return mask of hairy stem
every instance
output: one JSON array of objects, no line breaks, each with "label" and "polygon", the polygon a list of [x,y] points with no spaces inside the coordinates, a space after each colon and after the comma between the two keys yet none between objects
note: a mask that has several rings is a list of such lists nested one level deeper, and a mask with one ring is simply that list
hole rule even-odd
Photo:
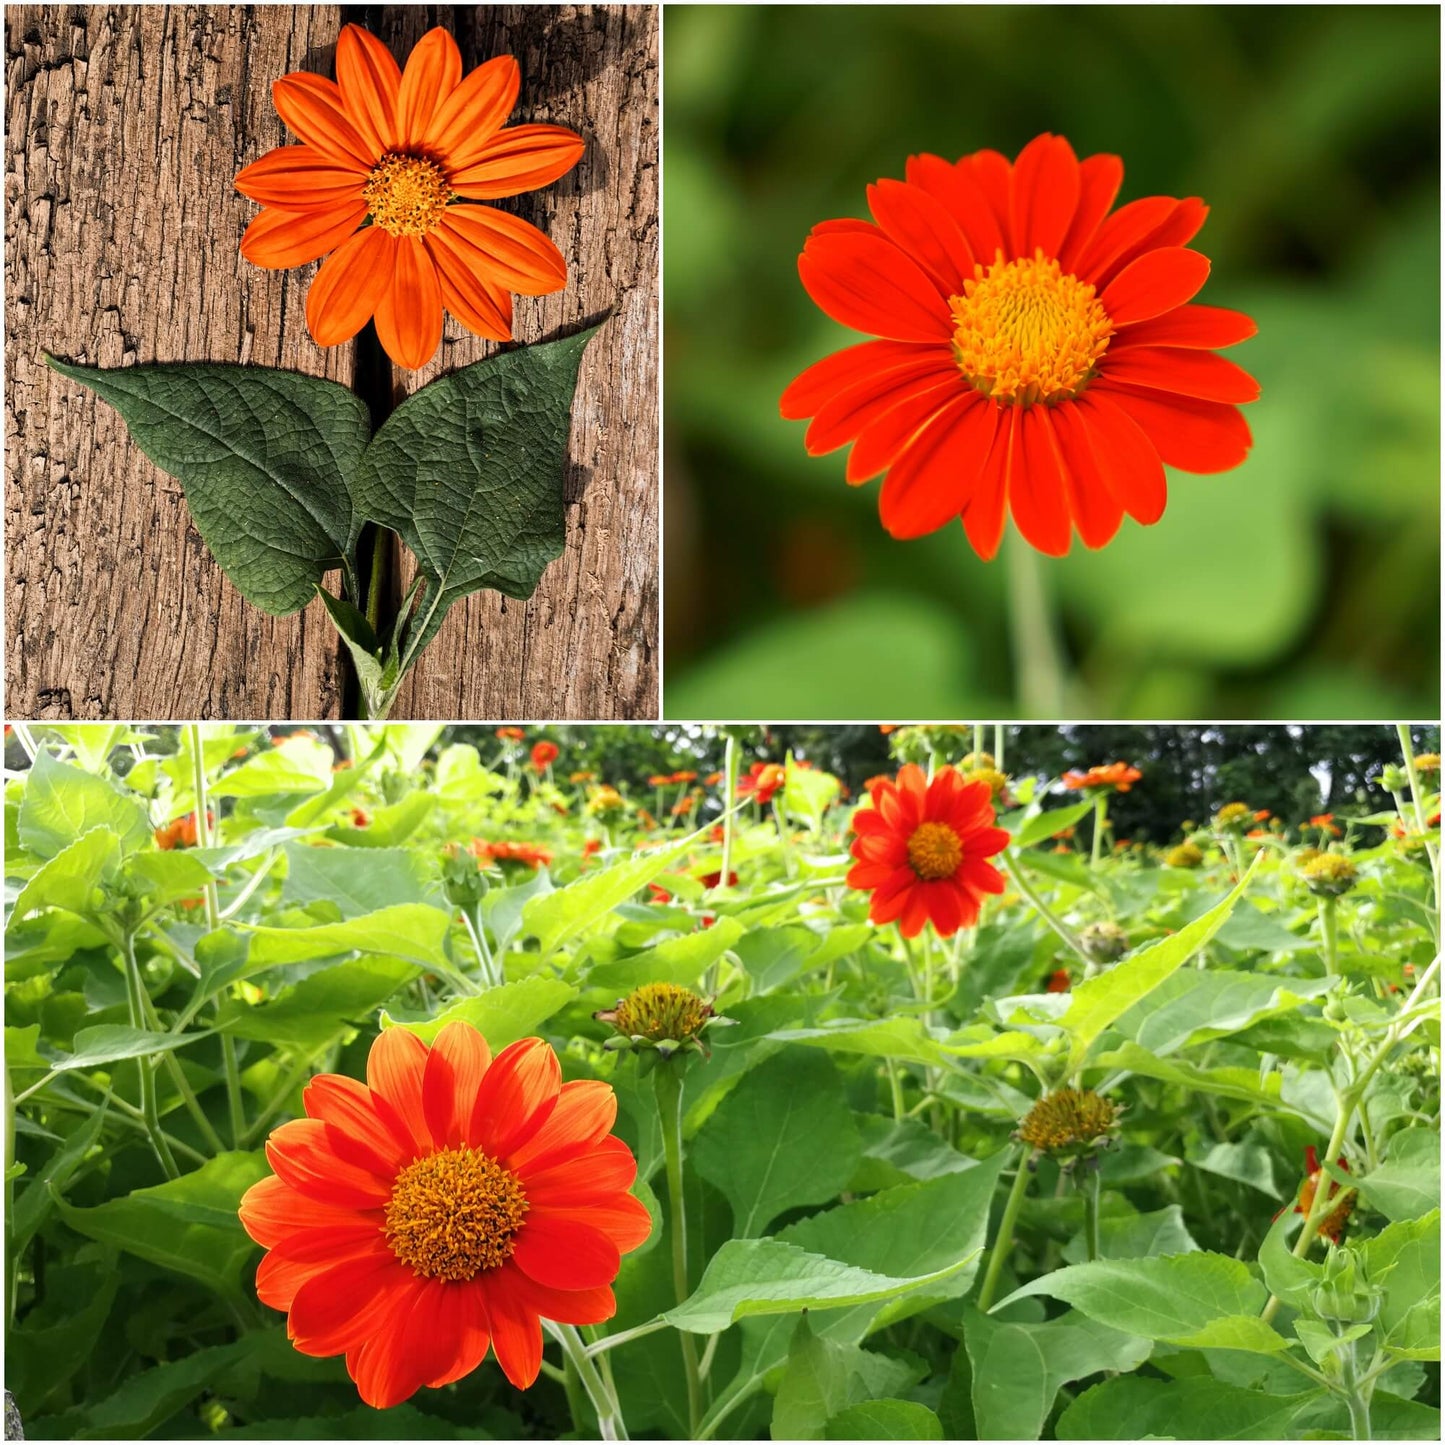
[{"label": "hairy stem", "polygon": [[[682,1157],[682,1083],[679,1060],[660,1060],[654,1076],[657,1102],[662,1129],[669,1203],[668,1230],[671,1246],[674,1295],[679,1305],[690,1295],[687,1256],[686,1211]],[[688,1398],[689,1436],[695,1438],[701,1418],[701,1386],[695,1340],[690,1332],[678,1331]]]},{"label": "hairy stem", "polygon": [[1014,1181],[998,1226],[978,1300],[978,1308],[981,1313],[987,1313],[993,1304],[1004,1264],[1010,1254],[1017,1221],[1027,1189],[1030,1173],[1028,1166],[1029,1149],[1025,1145],[1020,1152]]}]

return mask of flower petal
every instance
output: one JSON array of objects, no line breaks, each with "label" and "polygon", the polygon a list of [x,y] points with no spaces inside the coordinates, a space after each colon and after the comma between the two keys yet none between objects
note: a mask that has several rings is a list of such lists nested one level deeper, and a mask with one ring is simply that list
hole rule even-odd
[{"label": "flower petal", "polygon": [[1113,354],[1131,346],[1161,346],[1212,349],[1234,345],[1255,336],[1258,328],[1251,318],[1237,311],[1201,304],[1188,304],[1151,319],[1121,328],[1110,341],[1109,352]]},{"label": "flower petal", "polygon": [[1090,244],[1117,197],[1123,178],[1123,163],[1120,157],[1108,154],[1098,154],[1084,158],[1079,164],[1080,188],[1079,202],[1065,238],[1059,248],[1058,258],[1064,272],[1077,274],[1076,262]]},{"label": "flower petal", "polygon": [[614,1088],[603,1080],[573,1080],[562,1084],[553,1110],[547,1120],[528,1142],[512,1151],[509,1166],[525,1180],[528,1172],[545,1170],[593,1147],[606,1137],[616,1120],[617,1100]]},{"label": "flower petal", "polygon": [[567,264],[557,247],[536,227],[518,217],[485,205],[448,206],[433,236],[445,233],[459,255],[478,278],[522,295],[544,295],[560,289],[566,284]]},{"label": "flower petal", "polygon": [[1148,435],[1107,395],[1096,386],[1074,403],[1100,476],[1130,516],[1143,525],[1151,525],[1162,516],[1167,500],[1167,484],[1160,456]]},{"label": "flower petal", "polygon": [[398,237],[391,283],[380,299],[374,317],[377,335],[385,351],[398,365],[415,370],[425,365],[440,344],[443,322],[441,291],[435,267],[419,239],[413,236]]},{"label": "flower petal", "polygon": [[832,398],[869,377],[880,376],[895,368],[909,366],[918,358],[919,350],[915,344],[892,341],[876,340],[857,344],[826,356],[805,370],[785,389],[780,404],[781,415],[788,419],[797,420],[811,417]]},{"label": "flower petal", "polygon": [[1158,390],[1210,400],[1239,404],[1253,402],[1261,393],[1257,381],[1236,364],[1209,351],[1166,347],[1133,347],[1106,356],[1101,372],[1112,379]]},{"label": "flower petal", "polygon": [[494,1060],[478,1090],[468,1128],[468,1142],[509,1167],[512,1151],[520,1148],[540,1130],[555,1109],[561,1086],[561,1070],[556,1054],[543,1039],[527,1037],[508,1046]]},{"label": "flower petal", "polygon": [[996,555],[1002,539],[1007,512],[1008,480],[1014,465],[1018,444],[1018,424],[1023,408],[1011,406],[1004,409],[992,447],[962,514],[962,524],[969,541],[982,560],[989,561]]},{"label": "flower petal", "polygon": [[846,479],[851,485],[858,485],[876,476],[890,467],[909,444],[942,409],[961,392],[960,379],[955,375],[942,381],[935,379],[926,386],[913,386],[902,400],[895,398],[888,409],[868,420],[859,432],[847,462]]},{"label": "flower petal", "polygon": [[1008,490],[1011,514],[1022,536],[1038,550],[1052,556],[1064,556],[1069,548],[1071,527],[1061,463],[1052,443],[1052,433],[1040,406],[1025,407],[1018,424]]},{"label": "flower petal", "polygon": [[450,173],[449,179],[457,193],[470,199],[484,200],[508,197],[541,188],[560,178],[575,166],[586,150],[586,140],[569,129],[554,125],[532,124],[506,128],[494,135],[468,164]]},{"label": "flower petal", "polygon": [[309,288],[306,301],[307,325],[317,345],[325,346],[337,345],[353,338],[372,317],[391,282],[396,262],[396,238],[374,224],[353,234],[323,262]]},{"label": "flower petal", "polygon": [[311,1276],[297,1290],[288,1316],[288,1335],[301,1353],[318,1356],[337,1354],[358,1346],[378,1330],[378,1326],[425,1283],[387,1251],[358,1259],[344,1261],[327,1271]]},{"label": "flower petal", "polygon": [[453,1020],[439,1031],[428,1054],[423,1079],[423,1104],[428,1126],[439,1148],[465,1147],[472,1106],[491,1061],[490,1051],[481,1033],[469,1023]]},{"label": "flower petal", "polygon": [[488,61],[467,75],[444,99],[434,118],[430,138],[431,145],[451,169],[466,167],[474,161],[505,122],[515,105],[520,90],[520,71],[517,61],[510,55],[500,55]]},{"label": "flower petal", "polygon": [[485,279],[472,269],[467,249],[447,230],[438,228],[425,237],[423,243],[437,270],[443,305],[468,330],[489,340],[504,341],[512,339],[513,311],[511,293],[503,287]]},{"label": "flower petal", "polygon": [[888,472],[880,498],[880,517],[890,534],[903,539],[926,535],[961,514],[989,454],[997,426],[998,407],[967,391],[946,406],[910,444]]},{"label": "flower petal", "polygon": [[272,88],[273,103],[282,120],[301,140],[339,164],[370,170],[380,158],[381,152],[366,140],[349,117],[341,91],[336,82],[308,72],[294,72],[274,82]]},{"label": "flower petal", "polygon": [[1101,379],[1093,388],[1106,395],[1133,420],[1149,439],[1164,463],[1184,471],[1203,474],[1227,471],[1245,460],[1252,440],[1247,422],[1236,406],[1148,391]]},{"label": "flower petal", "polygon": [[1116,258],[1154,230],[1170,215],[1177,203],[1173,197],[1152,196],[1132,201],[1107,216],[1098,227],[1093,239],[1077,257],[1073,273],[1084,281],[1095,282],[1101,272],[1110,266]]},{"label": "flower petal", "polygon": [[917,348],[919,358],[911,365],[894,369],[879,378],[868,378],[836,396],[819,409],[805,436],[805,448],[812,455],[823,455],[854,440],[871,421],[920,393],[933,390],[944,381],[954,395],[964,394],[957,368],[942,348]]},{"label": "flower petal", "polygon": [[1022,149],[1011,171],[1010,202],[1011,228],[1017,255],[1032,258],[1039,249],[1047,257],[1056,257],[1079,203],[1081,187],[1078,161],[1067,139],[1045,133],[1032,140]]},{"label": "flower petal", "polygon": [[1210,269],[1210,261],[1198,252],[1176,247],[1148,252],[1124,268],[1098,298],[1116,327],[1152,318],[1189,301],[1205,283]]},{"label": "flower petal", "polygon": [[1132,261],[1152,250],[1183,246],[1197,234],[1207,217],[1209,208],[1198,198],[1187,198],[1176,202],[1159,224],[1142,237],[1125,246],[1111,261],[1099,268],[1092,279],[1097,288],[1101,290]]},{"label": "flower petal", "polygon": [[1060,458],[1070,512],[1084,545],[1092,549],[1102,548],[1117,534],[1124,515],[1123,503],[1101,474],[1086,434],[1086,425],[1075,404],[1064,404],[1049,410],[1045,420],[1050,429],[1055,450]]},{"label": "flower petal", "polygon": [[538,1208],[565,1208],[580,1207],[594,1201],[604,1201],[630,1188],[637,1175],[636,1162],[627,1144],[610,1134],[591,1150],[565,1162],[540,1171],[529,1172],[525,1185],[528,1200]]},{"label": "flower petal", "polygon": [[508,1381],[518,1389],[530,1388],[540,1371],[542,1352],[542,1332],[538,1316],[531,1307],[524,1287],[519,1287],[520,1271],[505,1266],[485,1276],[485,1304],[495,1355]]},{"label": "flower petal", "polygon": [[287,269],[308,263],[338,247],[359,227],[366,216],[366,204],[359,200],[354,204],[339,208],[296,213],[270,208],[264,210],[251,221],[242,239],[240,248],[242,256],[253,264],[270,269]]},{"label": "flower petal", "polygon": [[361,26],[348,23],[342,30],[337,42],[335,65],[337,82],[347,114],[368,146],[377,156],[397,148],[400,142],[397,121],[397,103],[401,80],[401,70],[388,47],[377,37]]},{"label": "flower petal", "polygon": [[414,1157],[432,1152],[434,1145],[425,1117],[422,1102],[422,1086],[427,1054],[426,1045],[408,1029],[395,1026],[382,1031],[370,1048],[367,1065],[367,1081],[374,1095],[390,1107],[406,1131]]},{"label": "flower petal", "polygon": [[924,188],[885,178],[867,188],[869,208],[885,234],[926,271],[944,296],[962,294],[965,279],[973,277],[974,257],[966,239],[944,205]]},{"label": "flower petal", "polygon": [[396,127],[401,149],[414,153],[426,148],[431,136],[434,122],[444,101],[458,86],[462,77],[462,61],[457,43],[445,28],[435,27],[423,36],[409,54],[402,76],[396,102]]},{"label": "flower petal", "polygon": [[[358,1081],[342,1075],[323,1074],[314,1077],[303,1091],[303,1103],[308,1117],[324,1122],[329,1128],[328,1143],[335,1152],[384,1178],[391,1178],[410,1161],[375,1110],[370,1089]],[[339,1145],[344,1141],[351,1141],[365,1153],[345,1155]]]},{"label": "flower petal", "polygon": [[339,1157],[330,1145],[329,1126],[318,1120],[300,1119],[287,1122],[272,1132],[265,1146],[266,1156],[276,1174],[293,1189],[309,1198],[328,1204],[363,1210],[373,1209],[385,1204],[390,1198],[392,1181]]},{"label": "flower petal", "polygon": [[1004,249],[1004,241],[997,217],[977,183],[971,168],[952,164],[935,155],[923,154],[908,158],[906,173],[908,182],[927,191],[943,204],[959,228],[976,262],[986,267],[994,262],[998,252]]},{"label": "flower petal", "polygon": [[919,342],[950,341],[953,325],[947,303],[927,274],[881,231],[866,234],[854,231],[819,233],[815,227],[798,262],[800,277],[811,298],[826,314],[843,325],[892,340]]},{"label": "flower petal", "polygon": [[582,1223],[560,1220],[542,1211],[529,1215],[516,1235],[513,1258],[518,1268],[537,1283],[561,1289],[591,1288],[612,1283],[622,1263],[618,1246],[602,1231]]},{"label": "flower petal", "polygon": [[340,164],[314,148],[303,144],[275,148],[241,170],[233,182],[236,189],[249,198],[263,204],[294,212],[343,207],[361,201],[361,191],[367,172],[355,163]]}]

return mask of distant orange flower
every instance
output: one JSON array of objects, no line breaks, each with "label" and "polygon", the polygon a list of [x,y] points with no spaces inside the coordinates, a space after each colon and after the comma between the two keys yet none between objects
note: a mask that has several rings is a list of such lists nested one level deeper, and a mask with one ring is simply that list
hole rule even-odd
[{"label": "distant orange flower", "polygon": [[470,851],[482,862],[515,862],[533,868],[549,865],[553,860],[554,855],[550,850],[535,844],[502,840],[492,841],[474,838],[468,846]]},{"label": "distant orange flower", "polygon": [[[1342,1242],[1346,1226],[1355,1206],[1356,1190],[1346,1189],[1341,1195],[1341,1184],[1330,1179],[1326,1199],[1327,1203],[1340,1199],[1318,1222],[1318,1232],[1337,1245]],[[1313,1206],[1323,1174],[1315,1146],[1306,1146],[1306,1176],[1300,1188],[1299,1198],[1293,1212],[1308,1215]],[[1345,1156],[1340,1156],[1336,1165],[1346,1173],[1350,1172]]]},{"label": "distant orange flower", "polygon": [[1065,786],[1071,790],[1096,789],[1114,789],[1120,792],[1128,792],[1132,786],[1142,775],[1139,770],[1121,761],[1112,764],[1091,767],[1085,773],[1073,770],[1064,773],[1062,780]]},{"label": "distant orange flower", "polygon": [[573,784],[578,784],[588,782],[594,780],[596,776],[595,772],[587,770],[572,773],[569,776],[569,782]]},{"label": "distant orange flower", "polygon": [[707,775],[703,780],[706,786],[715,786],[724,780],[724,773],[715,771]]},{"label": "distant orange flower", "polygon": [[1336,837],[1342,836],[1342,831],[1334,822],[1334,816],[1331,812],[1311,816],[1306,826],[1315,829],[1319,829]]},{"label": "distant orange flower", "polygon": [[511,294],[545,295],[566,285],[566,262],[557,247],[530,222],[490,206],[465,204],[517,195],[550,184],[576,165],[586,145],[575,132],[553,125],[502,126],[519,97],[520,70],[513,56],[496,56],[463,79],[461,55],[453,37],[440,27],[426,33],[411,52],[404,73],[382,41],[357,25],[345,26],[336,44],[336,82],[304,71],[287,75],[272,86],[274,108],[304,144],[273,149],[237,174],[235,188],[265,208],[244,233],[241,254],[256,265],[285,270],[327,256],[307,292],[307,326],[322,347],[346,342],[373,319],[382,347],[397,364],[414,369],[426,364],[442,339],[443,307],[468,329],[492,341],[512,337]]},{"label": "distant orange flower", "polygon": [[895,781],[880,779],[871,790],[872,807],[861,807],[852,815],[856,837],[850,850],[857,861],[847,876],[848,886],[873,891],[869,917],[875,923],[897,922],[904,937],[915,937],[929,920],[944,938],[977,922],[983,896],[1004,892],[1004,878],[987,859],[1008,847],[1009,833],[997,827],[988,783],[965,781],[953,767],[941,767],[930,782],[918,766],[906,764]]},{"label": "distant orange flower", "polygon": [[671,784],[674,778],[669,774],[655,774],[650,776],[647,781],[649,786],[660,788]]},{"label": "distant orange flower", "polygon": [[1269,809],[1259,809],[1254,812],[1253,816],[1256,821],[1263,822],[1269,820],[1272,815]]},{"label": "distant orange flower", "polygon": [[[158,848],[166,851],[197,846],[198,838],[197,814],[194,810],[154,831],[154,839]],[[214,825],[214,813],[208,809],[206,814],[208,827]]]},{"label": "distant orange flower", "polygon": [[1051,974],[1045,986],[1045,991],[1051,993],[1071,992],[1071,979],[1067,969],[1060,968]]},{"label": "distant orange flower", "polygon": [[1067,553],[1073,528],[1091,549],[1107,544],[1127,513],[1145,525],[1158,521],[1166,504],[1165,465],[1201,474],[1226,470],[1243,462],[1252,439],[1238,406],[1259,396],[1256,382],[1214,351],[1253,336],[1255,324],[1239,312],[1189,304],[1209,274],[1208,258],[1186,246],[1208,215],[1201,200],[1148,196],[1111,213],[1124,173],[1118,156],[1094,154],[1080,162],[1066,139],[1045,133],[1032,140],[1012,163],[997,151],[981,150],[952,163],[929,153],[909,158],[905,181],[885,179],[867,189],[873,220],[831,220],[813,227],[798,264],[809,297],[835,322],[876,338],[824,358],[795,379],[781,399],[783,417],[812,420],[804,444],[814,456],[852,444],[846,479],[857,485],[886,472],[879,505],[883,524],[895,538],[920,537],[959,517],[972,547],[986,560],[998,552],[1008,511],[1028,543],[1051,556]]},{"label": "distant orange flower", "polygon": [[546,740],[541,740],[534,744],[531,750],[531,764],[536,771],[541,772],[558,758],[560,750],[556,743]]},{"label": "distant orange flower", "polygon": [[256,1274],[261,1303],[287,1312],[287,1335],[303,1355],[342,1355],[363,1401],[378,1409],[393,1407],[424,1387],[439,1388],[476,1370],[490,1349],[513,1386],[529,1388],[541,1369],[543,1319],[575,1324],[601,1323],[616,1313],[612,1286],[623,1254],[638,1247],[651,1231],[647,1209],[628,1192],[637,1171],[630,1149],[611,1133],[617,1106],[611,1085],[590,1079],[563,1083],[557,1056],[541,1038],[522,1039],[493,1058],[484,1037],[468,1023],[454,1022],[443,1027],[430,1049],[404,1027],[386,1029],[370,1048],[366,1084],[331,1073],[314,1077],[302,1096],[307,1115],[272,1132],[265,1150],[274,1173],[245,1192],[238,1213],[247,1233],[267,1250]]},{"label": "distant orange flower", "polygon": [[766,805],[786,783],[786,771],[782,764],[755,762],[751,766],[748,774],[739,779],[737,786],[738,796],[751,796],[761,805]]},{"label": "distant orange flower", "polygon": [[360,807],[350,809],[350,818],[353,826],[358,829],[363,829],[369,827],[371,820],[371,815],[364,809]]},{"label": "distant orange flower", "polygon": [[[719,870],[703,875],[699,880],[705,888],[710,889],[720,885],[722,878],[721,871]],[[736,870],[730,870],[728,876],[728,886],[736,886],[739,880],[739,876]]]},{"label": "distant orange flower", "polygon": [[695,771],[689,770],[681,770],[671,774],[671,782],[675,784],[684,784],[691,783],[697,780],[699,774]]},{"label": "distant orange flower", "polygon": [[518,727],[509,726],[496,728],[496,735],[499,740],[510,742],[519,742],[525,740],[525,731]]}]

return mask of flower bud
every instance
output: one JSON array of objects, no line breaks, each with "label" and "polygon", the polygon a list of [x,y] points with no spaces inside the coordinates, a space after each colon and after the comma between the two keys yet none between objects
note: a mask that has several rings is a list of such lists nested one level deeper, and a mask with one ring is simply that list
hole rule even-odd
[{"label": "flower bud", "polygon": [[1306,884],[1312,893],[1324,897],[1338,897],[1351,890],[1355,885],[1357,876],[1355,866],[1348,858],[1336,853],[1322,853],[1305,861],[1299,868],[1299,876]]},{"label": "flower bud", "polygon": [[1079,936],[1079,942],[1085,953],[1096,963],[1115,963],[1130,947],[1126,932],[1114,922],[1101,921],[1089,925],[1082,930]]}]

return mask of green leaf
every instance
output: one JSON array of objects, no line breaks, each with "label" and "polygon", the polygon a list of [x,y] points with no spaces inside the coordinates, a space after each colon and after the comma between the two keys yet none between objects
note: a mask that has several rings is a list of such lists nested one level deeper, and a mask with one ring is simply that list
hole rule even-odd
[{"label": "green leaf", "polygon": [[212,797],[264,798],[290,794],[312,794],[325,792],[331,787],[333,756],[330,749],[304,739],[297,739],[249,758],[238,767],[223,774],[210,788]]},{"label": "green leaf", "polygon": [[1154,1345],[1149,1340],[1101,1326],[1071,1314],[1040,1324],[1008,1323],[994,1320],[970,1307],[964,1314],[964,1340],[971,1366],[973,1408],[979,1439],[1038,1440],[1061,1386],[1103,1371],[1131,1372],[1148,1358]]},{"label": "green leaf", "polygon": [[862,1020],[850,1019],[832,1020],[813,1028],[778,1030],[767,1036],[775,1041],[805,1045],[844,1054],[853,1054],[940,1066],[948,1064],[948,1056],[933,1038],[921,1018],[896,1015],[885,1019]]},{"label": "green leaf", "polygon": [[623,995],[647,982],[665,982],[688,988],[696,987],[708,968],[737,942],[746,927],[736,918],[722,917],[711,928],[671,938],[643,952],[594,964],[587,974],[587,984]]},{"label": "green leaf", "polygon": [[892,1394],[916,1382],[919,1372],[913,1366],[852,1344],[838,1343],[819,1338],[811,1329],[807,1313],[799,1318],[775,1397],[771,1428],[772,1438],[779,1440],[825,1439],[824,1427],[829,1417],[854,1404]]},{"label": "green leaf", "polygon": [[346,482],[357,473],[370,432],[369,412],[363,399],[336,383],[285,371],[195,363],[100,370],[47,359],[54,370],[89,387],[122,414],[137,445],[162,469],[182,482],[195,525],[230,580],[252,604],[276,616],[295,612],[309,603],[324,574],[349,558],[358,528]]},{"label": "green leaf", "polygon": [[[27,1315],[22,1326],[9,1329],[6,1338],[6,1382],[26,1407],[25,1425],[34,1433],[36,1406],[43,1406],[52,1392],[85,1365],[98,1346],[121,1280],[114,1252],[104,1251],[98,1272],[92,1264],[85,1282],[90,1286],[83,1306],[46,1325],[39,1325],[33,1315]],[[49,1267],[45,1276],[47,1297],[54,1291],[57,1282]],[[81,1274],[82,1266],[60,1265],[61,1273]]]},{"label": "green leaf", "polygon": [[1157,943],[1132,955],[1113,969],[1078,984],[1072,991],[1070,1008],[1058,1021],[1071,1038],[1069,1071],[1077,1070],[1101,1033],[1168,978],[1212,938],[1225,921],[1248,886],[1264,854],[1261,849],[1246,875],[1223,900],[1197,919]]},{"label": "green leaf", "polygon": [[370,957],[352,960],[314,973],[282,991],[273,1001],[252,1006],[236,1000],[228,1000],[217,1022],[222,1032],[238,1037],[310,1049],[318,1048],[346,1028],[349,1022],[365,1020],[418,973],[417,963],[388,957]]},{"label": "green leaf", "polygon": [[1358,1187],[1366,1200],[1393,1221],[1416,1219],[1438,1204],[1441,1192],[1440,1157],[1440,1136],[1434,1129],[1410,1128],[1393,1135],[1386,1146],[1385,1159],[1374,1171],[1358,1179]]},{"label": "green leaf", "polygon": [[1098,1323],[1133,1335],[1186,1345],[1272,1352],[1287,1347],[1288,1342],[1257,1318],[1268,1294],[1243,1262],[1227,1256],[1202,1251],[1170,1256],[1128,1260],[1102,1260],[1060,1268],[1025,1285],[994,1307],[993,1313],[1016,1300],[1040,1293],[1063,1300]]},{"label": "green leaf", "polygon": [[56,1191],[61,1191],[100,1139],[106,1115],[108,1100],[94,1110],[56,1150],[44,1167],[17,1195],[9,1218],[10,1234],[9,1248],[12,1258],[17,1258],[52,1210]]},{"label": "green leaf", "polygon": [[1056,834],[1075,825],[1094,811],[1095,805],[1092,799],[1086,800],[1060,808],[1041,812],[1024,822],[1015,836],[1012,845],[1015,849],[1023,849],[1051,838]]},{"label": "green leaf", "polygon": [[1094,1386],[1082,1394],[1061,1414],[1055,1430],[1059,1440],[1095,1440],[1198,1439],[1204,1429],[1212,1440],[1287,1439],[1292,1421],[1305,1407],[1321,1397],[1319,1390],[1292,1395],[1271,1395],[1255,1389],[1245,1389],[1207,1377],[1166,1381],[1129,1374]]},{"label": "green leaf", "polygon": [[806,1309],[818,1310],[886,1301],[906,1293],[939,1284],[974,1262],[976,1254],[961,1258],[942,1270],[911,1278],[887,1276],[819,1256],[776,1239],[729,1239],[712,1258],[697,1289],[686,1301],[661,1316],[676,1327],[692,1333],[715,1334],[745,1317],[794,1313]]},{"label": "green leaf", "polygon": [[1411,1359],[1438,1359],[1440,1355],[1440,1210],[1436,1208],[1423,1218],[1392,1223],[1377,1236],[1355,1247],[1363,1259],[1367,1278],[1386,1282],[1376,1327],[1387,1348],[1393,1353]]},{"label": "green leaf", "polygon": [[252,973],[270,965],[313,960],[355,951],[394,956],[428,967],[449,967],[443,944],[451,925],[450,914],[424,904],[399,904],[335,923],[299,928],[256,926],[246,930],[251,942],[246,972]]},{"label": "green leaf", "polygon": [[101,826],[92,828],[53,856],[30,878],[17,897],[6,930],[44,908],[59,908],[78,915],[97,913],[105,901],[98,894],[99,886],[114,870],[120,855],[120,839],[110,827]]},{"label": "green leaf", "polygon": [[790,760],[786,770],[786,778],[782,796],[784,809],[789,816],[805,821],[816,831],[821,826],[823,815],[839,795],[841,786],[838,778],[820,769],[799,767]]},{"label": "green leaf", "polygon": [[93,1068],[127,1059],[148,1057],[173,1051],[209,1036],[214,1030],[209,1029],[183,1034],[150,1031],[115,1025],[100,1025],[82,1029],[75,1034],[73,1052],[65,1058],[55,1061],[52,1066],[55,1072]]},{"label": "green leaf", "polygon": [[415,555],[428,584],[406,639],[405,658],[408,663],[435,633],[453,601],[486,587],[521,600],[531,596],[546,566],[563,552],[565,533],[563,478],[577,370],[595,327],[567,337],[506,352],[443,376],[404,401],[376,432],[355,475],[354,493],[359,513],[399,533]]},{"label": "green leaf", "polygon": [[47,750],[39,750],[28,774],[18,816],[19,839],[24,848],[44,859],[53,858],[91,830],[100,827],[110,828],[119,840],[122,853],[145,846],[152,840],[152,828],[142,807],[107,780],[55,760]]},{"label": "green leaf", "polygon": [[[332,594],[318,583],[315,589],[351,656],[358,679],[368,699],[376,699],[384,695],[389,681],[383,647],[365,615],[349,602]],[[374,711],[369,708],[367,713],[374,716]]]},{"label": "green leaf", "polygon": [[430,1044],[445,1024],[458,1020],[470,1023],[482,1033],[494,1053],[521,1038],[535,1035],[541,1026],[569,1003],[578,993],[577,987],[559,979],[536,975],[492,988],[477,996],[462,999],[428,1020],[415,1022],[384,1016],[382,1024],[402,1026]]},{"label": "green leaf", "polygon": [[861,1155],[861,1142],[853,1114],[845,1097],[842,1078],[829,1058],[818,1054],[783,1051],[748,1072],[720,1104],[692,1142],[691,1161],[696,1173],[720,1189],[732,1205],[736,1234],[746,1237],[761,1233],[777,1215],[792,1207],[826,1202],[847,1184]]},{"label": "green leaf", "polygon": [[1285,1110],[1300,1117],[1319,1121],[1281,1094],[1281,1074],[1272,1071],[1261,1078],[1260,1070],[1239,1065],[1222,1065],[1207,1069],[1179,1059],[1162,1060],[1133,1042],[1127,1042],[1092,1059],[1089,1068],[1118,1069],[1182,1086],[1187,1089],[1206,1092]]},{"label": "green leaf", "polygon": [[937,1414],[925,1406],[916,1402],[898,1399],[883,1399],[863,1402],[849,1407],[830,1417],[825,1426],[823,1438],[830,1440],[941,1440],[945,1438],[942,1425]]},{"label": "green leaf", "polygon": [[423,857],[415,851],[391,848],[358,850],[338,847],[318,847],[293,842],[286,845],[287,874],[281,895],[281,903],[303,905],[320,900],[333,901],[345,919],[360,917],[383,907],[434,901],[435,889],[431,884]]},{"label": "green leaf", "polygon": [[242,1229],[236,1211],[246,1190],[269,1172],[263,1154],[228,1152],[217,1156],[192,1173],[154,1187],[141,1189],[91,1208],[76,1208],[57,1196],[56,1205],[66,1223],[84,1235],[191,1278],[225,1296],[239,1294],[243,1273],[257,1248]]},{"label": "green leaf", "polygon": [[137,884],[143,889],[147,907],[154,908],[179,900],[198,896],[215,875],[194,850],[163,852],[144,852],[133,855],[122,867],[121,872],[124,879]]},{"label": "green leaf", "polygon": [[581,934],[684,856],[696,845],[705,830],[700,830],[666,846],[639,854],[602,871],[585,874],[565,887],[530,900],[522,913],[525,931],[537,938],[544,957],[561,944]]}]

